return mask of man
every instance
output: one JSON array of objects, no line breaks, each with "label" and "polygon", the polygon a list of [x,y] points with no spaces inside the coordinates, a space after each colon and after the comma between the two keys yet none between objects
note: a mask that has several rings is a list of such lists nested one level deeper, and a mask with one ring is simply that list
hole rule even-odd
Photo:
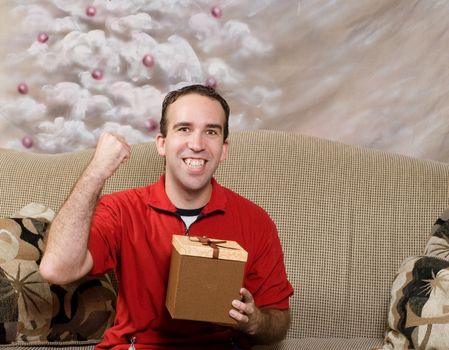
[{"label": "man", "polygon": [[[121,136],[106,133],[101,136],[92,159],[77,182],[72,192],[53,222],[40,268],[42,276],[53,283],[63,284],[76,280],[87,274],[98,275],[114,269],[119,285],[116,321],[97,348],[134,349],[249,349],[253,343],[269,344],[281,340],[285,335],[290,321],[288,300],[293,291],[286,277],[282,251],[274,223],[260,207],[218,184],[213,177],[214,172],[228,154],[228,128],[229,108],[227,102],[212,89],[199,85],[191,85],[168,94],[163,102],[160,132],[155,139],[158,153],[165,158],[165,172],[158,182],[147,187],[127,190],[104,196],[97,204],[98,197],[105,182],[130,155],[130,147]],[[230,301],[229,315],[237,321],[235,328],[201,322],[173,320],[164,306],[173,234],[207,235],[211,238],[237,241],[248,253],[241,299]]]}]

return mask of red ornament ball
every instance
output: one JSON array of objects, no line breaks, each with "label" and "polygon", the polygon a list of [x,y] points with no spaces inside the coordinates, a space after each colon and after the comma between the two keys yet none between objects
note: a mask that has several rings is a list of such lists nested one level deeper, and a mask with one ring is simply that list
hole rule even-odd
[{"label": "red ornament ball", "polygon": [[86,15],[90,17],[94,17],[95,16],[97,11],[95,7],[91,5],[89,5],[86,9]]},{"label": "red ornament ball", "polygon": [[154,64],[154,57],[150,54],[146,54],[142,59],[142,63],[147,67],[152,67]]},{"label": "red ornament ball", "polygon": [[158,129],[159,125],[159,123],[153,118],[149,118],[145,123],[145,129],[149,132],[153,132]]},{"label": "red ornament ball", "polygon": [[103,71],[100,69],[97,68],[93,70],[91,74],[92,78],[94,78],[96,80],[101,80],[103,77]]},{"label": "red ornament ball", "polygon": [[221,8],[217,6],[213,6],[211,9],[211,13],[213,17],[217,18],[221,18],[223,14],[223,12]]},{"label": "red ornament ball", "polygon": [[24,136],[21,141],[23,146],[28,149],[34,146],[34,141],[32,137],[30,136]]},{"label": "red ornament ball", "polygon": [[43,43],[47,42],[49,38],[48,34],[44,32],[42,32],[38,34],[37,38],[38,42]]},{"label": "red ornament ball", "polygon": [[212,77],[208,77],[204,83],[205,86],[215,89],[217,87],[218,83],[216,79]]},{"label": "red ornament ball", "polygon": [[17,90],[19,93],[24,95],[28,93],[29,89],[27,84],[23,82],[19,84],[18,83]]}]

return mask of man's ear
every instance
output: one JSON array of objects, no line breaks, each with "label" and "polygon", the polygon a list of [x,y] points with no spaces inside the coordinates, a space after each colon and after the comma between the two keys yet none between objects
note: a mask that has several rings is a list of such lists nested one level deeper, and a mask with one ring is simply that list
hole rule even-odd
[{"label": "man's ear", "polygon": [[223,143],[222,148],[222,153],[220,158],[220,162],[222,162],[227,158],[229,147],[229,142],[227,138]]},{"label": "man's ear", "polygon": [[158,153],[160,156],[165,157],[165,137],[160,133],[159,132],[156,136],[155,142]]}]

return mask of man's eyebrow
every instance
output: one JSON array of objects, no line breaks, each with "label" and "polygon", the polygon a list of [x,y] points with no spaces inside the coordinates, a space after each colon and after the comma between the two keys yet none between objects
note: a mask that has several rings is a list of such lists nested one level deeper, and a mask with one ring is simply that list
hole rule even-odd
[{"label": "man's eyebrow", "polygon": [[207,124],[207,126],[206,124],[207,128],[219,129],[221,131],[223,130],[223,126],[219,124]]},{"label": "man's eyebrow", "polygon": [[173,127],[174,129],[180,127],[191,126],[192,124],[193,123],[185,122],[180,122],[173,125]]},{"label": "man's eyebrow", "polygon": [[[187,122],[180,122],[173,125],[174,130],[175,129],[181,127],[187,127],[192,126],[193,123]],[[206,128],[211,129],[217,129],[221,131],[223,130],[223,126],[219,124],[206,124]]]}]

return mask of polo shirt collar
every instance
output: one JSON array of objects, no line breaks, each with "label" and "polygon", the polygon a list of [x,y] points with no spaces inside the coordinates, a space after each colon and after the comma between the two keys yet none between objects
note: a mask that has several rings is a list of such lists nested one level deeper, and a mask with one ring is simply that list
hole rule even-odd
[{"label": "polo shirt collar", "polygon": [[[152,185],[149,186],[147,202],[150,207],[167,212],[176,213],[176,207],[172,204],[167,195],[165,191],[165,175],[162,175],[158,181]],[[224,188],[213,178],[211,179],[212,187],[212,194],[210,200],[203,209],[202,214],[207,215],[219,211],[225,211],[227,202],[226,195]]]}]

